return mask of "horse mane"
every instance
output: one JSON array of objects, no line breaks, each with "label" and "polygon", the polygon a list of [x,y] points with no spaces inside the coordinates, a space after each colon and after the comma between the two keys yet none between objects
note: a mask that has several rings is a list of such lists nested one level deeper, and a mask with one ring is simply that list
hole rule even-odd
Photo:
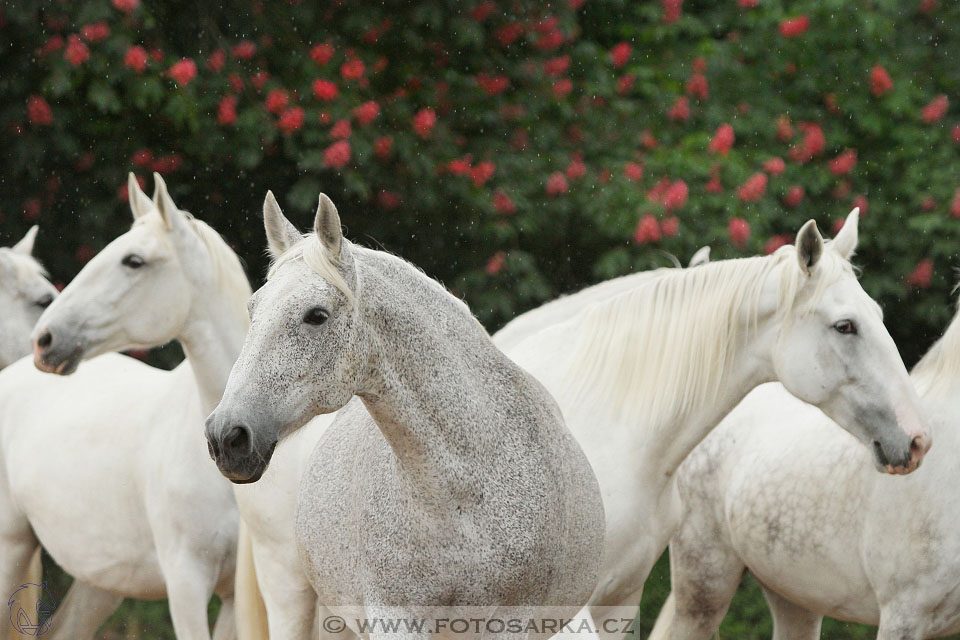
[{"label": "horse mane", "polygon": [[910,372],[919,395],[923,397],[933,392],[949,390],[950,385],[960,377],[960,313],[956,313],[942,336],[927,352]]},{"label": "horse mane", "polygon": [[[272,260],[268,271],[267,280],[271,279],[282,265],[300,258],[318,275],[332,285],[344,295],[351,306],[355,305],[356,299],[355,293],[351,289],[337,268],[338,260],[330,257],[315,233],[304,234],[300,241]],[[347,240],[342,239],[343,247],[347,245]]]},{"label": "horse mane", "polygon": [[[203,221],[196,218],[187,211],[179,211],[205,247],[213,265],[213,275],[216,282],[220,284],[220,288],[238,308],[245,308],[252,291],[244,269],[240,259],[219,233]],[[135,220],[133,226],[144,225],[157,225],[158,229],[166,230],[166,226],[160,215],[146,215]]]},{"label": "horse mane", "polygon": [[[835,251],[825,250],[815,272],[816,286],[806,287],[808,277],[800,268],[794,246],[784,246],[771,256],[743,258],[710,263],[695,269],[672,271],[631,291],[588,307],[574,322],[579,322],[574,343],[570,347],[573,365],[562,383],[574,399],[573,404],[604,407],[627,419],[658,425],[671,424],[688,416],[695,409],[717,401],[723,379],[732,372],[738,350],[756,327],[763,284],[771,273],[782,266],[778,286],[778,317],[785,325],[814,308],[827,288],[844,274],[854,275],[851,265]],[[742,313],[748,318],[747,331],[743,331]]]}]

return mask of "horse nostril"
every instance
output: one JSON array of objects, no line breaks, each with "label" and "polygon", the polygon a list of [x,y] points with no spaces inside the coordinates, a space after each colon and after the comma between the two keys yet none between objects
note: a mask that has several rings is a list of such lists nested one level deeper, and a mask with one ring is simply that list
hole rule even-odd
[{"label": "horse nostril", "polygon": [[45,349],[49,347],[52,343],[52,334],[47,330],[42,333],[38,338],[36,343],[39,348]]},{"label": "horse nostril", "polygon": [[223,449],[225,453],[244,455],[250,453],[250,434],[248,429],[240,424],[231,428],[222,439]]}]

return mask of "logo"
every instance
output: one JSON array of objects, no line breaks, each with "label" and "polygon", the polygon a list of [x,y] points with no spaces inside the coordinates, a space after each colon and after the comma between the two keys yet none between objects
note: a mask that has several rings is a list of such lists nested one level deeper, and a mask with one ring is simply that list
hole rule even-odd
[{"label": "logo", "polygon": [[39,636],[49,630],[57,604],[44,583],[39,584],[29,583],[21,585],[10,597],[8,601],[10,623],[14,629],[22,635],[31,636]]}]

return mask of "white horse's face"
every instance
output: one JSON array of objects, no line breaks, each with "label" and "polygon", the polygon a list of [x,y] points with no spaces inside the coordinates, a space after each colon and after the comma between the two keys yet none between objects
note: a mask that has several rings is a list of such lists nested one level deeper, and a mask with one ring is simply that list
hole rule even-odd
[{"label": "white horse's face", "polygon": [[158,184],[158,203],[153,203],[141,192],[132,195],[131,202],[136,222],[130,231],[115,239],[88,263],[40,318],[32,337],[36,367],[45,371],[65,375],[72,373],[83,359],[109,352],[135,348],[146,348],[171,341],[178,333],[189,315],[192,287],[189,274],[197,273],[192,256],[204,255],[198,240],[187,228],[188,222],[169,199],[161,180]]},{"label": "white horse's face", "polygon": [[57,290],[44,276],[43,268],[31,255],[37,227],[33,227],[22,240],[13,247],[0,249],[0,308],[3,312],[0,322],[0,369],[30,353],[29,340],[31,331],[44,310],[57,297]]},{"label": "white horse's face", "polygon": [[[800,292],[795,314],[779,329],[773,359],[777,377],[793,395],[815,406],[873,450],[878,469],[894,473],[908,473],[917,468],[932,441],[920,418],[919,400],[894,342],[884,326],[881,310],[862,288],[850,269],[842,269],[839,277],[832,273],[830,283],[811,307],[809,298],[816,290],[830,260],[846,262],[856,243],[856,216],[854,212],[835,241],[824,246],[818,235],[806,237],[813,253],[821,257],[809,266],[809,277]],[[801,234],[798,238],[798,255],[804,261],[802,245],[805,239]]]},{"label": "white horse's face", "polygon": [[[251,326],[238,359],[231,372],[220,405],[208,419],[206,431],[210,452],[222,473],[233,482],[244,483],[257,481],[266,469],[278,440],[320,414],[330,413],[343,407],[359,389],[369,364],[369,354],[357,306],[343,291],[313,269],[303,257],[288,258],[250,299]],[[270,238],[271,251],[278,256],[298,242],[305,251],[317,250],[336,261],[327,265],[342,275],[344,284],[354,279],[355,268],[349,246],[340,239],[340,222],[332,203],[322,195],[317,215],[317,237],[303,240],[288,221],[282,238]],[[264,209],[269,238],[271,215],[283,217],[278,208],[272,213],[267,209],[276,205],[270,195]]]}]

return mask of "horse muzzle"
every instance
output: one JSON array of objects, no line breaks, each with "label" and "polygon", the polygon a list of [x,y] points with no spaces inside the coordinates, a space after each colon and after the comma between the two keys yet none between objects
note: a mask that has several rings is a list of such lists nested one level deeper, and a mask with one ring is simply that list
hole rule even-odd
[{"label": "horse muzzle", "polygon": [[59,375],[69,375],[76,371],[83,357],[84,349],[80,344],[55,337],[50,329],[43,329],[35,333],[31,341],[36,368],[42,371]]}]

